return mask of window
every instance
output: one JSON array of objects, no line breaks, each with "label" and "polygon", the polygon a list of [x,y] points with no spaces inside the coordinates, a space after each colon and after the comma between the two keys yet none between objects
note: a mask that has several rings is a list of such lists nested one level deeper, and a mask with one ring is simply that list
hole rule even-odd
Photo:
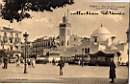
[{"label": "window", "polygon": [[11,36],[9,39],[10,43],[13,43],[13,38]]},{"label": "window", "polygon": [[90,48],[88,48],[88,53],[90,53]]},{"label": "window", "polygon": [[15,38],[15,42],[16,44],[20,42],[20,38]]},{"label": "window", "polygon": [[97,38],[96,39],[95,37],[94,42],[97,42]]},{"label": "window", "polygon": [[74,41],[76,41],[76,38],[74,38]]},{"label": "window", "polygon": [[19,37],[17,32],[15,35],[15,37]]},{"label": "window", "polygon": [[94,41],[96,44],[97,40],[97,36],[92,37],[94,38]]},{"label": "window", "polygon": [[11,37],[13,37],[13,33],[11,31],[10,36]]},{"label": "window", "polygon": [[90,48],[85,48],[85,54],[90,53]]},{"label": "window", "polygon": [[13,50],[13,46],[10,46],[10,50]]},{"label": "window", "polygon": [[15,46],[16,49],[18,49],[18,46]]},{"label": "window", "polygon": [[7,34],[8,33],[4,32],[3,41],[5,43],[7,43],[8,39],[7,38]]},{"label": "window", "polygon": [[67,41],[67,45],[69,45],[69,41]]},{"label": "window", "polygon": [[64,44],[64,41],[61,41],[61,46],[65,45]]}]

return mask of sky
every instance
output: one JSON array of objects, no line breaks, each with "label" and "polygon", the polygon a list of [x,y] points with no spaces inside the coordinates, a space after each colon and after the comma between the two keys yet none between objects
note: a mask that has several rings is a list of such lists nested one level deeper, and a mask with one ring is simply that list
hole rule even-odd
[{"label": "sky", "polygon": [[[56,9],[52,12],[34,12],[30,11],[32,18],[30,19],[24,19],[23,21],[19,22],[15,22],[11,23],[8,21],[4,20],[0,18],[0,27],[5,26],[9,26],[17,30],[24,32],[28,32],[29,34],[29,40],[32,41],[36,39],[37,38],[47,36],[58,36],[59,30],[59,23],[61,23],[63,15],[65,15],[67,10],[69,10],[68,15],[69,21],[71,24],[71,32],[72,34],[76,34],[80,36],[90,36],[95,29],[99,28],[102,23],[104,27],[105,27],[113,34],[117,36],[117,39],[124,41],[126,41],[126,32],[128,28],[128,26],[129,18],[128,20],[129,14],[129,10],[128,3],[122,3],[124,2],[116,3],[118,2],[110,3],[106,3],[88,2],[88,0],[75,0],[75,3],[72,5],[68,5],[62,8],[58,8]],[[106,8],[105,11],[106,9],[115,8],[115,7],[118,9],[113,11],[121,11],[125,13],[124,15],[86,15],[72,15],[70,14],[74,11],[94,11],[99,12],[100,10],[104,10],[104,9],[105,8],[96,9],[100,7],[103,6],[107,7]],[[96,6],[96,8],[94,7],[91,6]]]}]

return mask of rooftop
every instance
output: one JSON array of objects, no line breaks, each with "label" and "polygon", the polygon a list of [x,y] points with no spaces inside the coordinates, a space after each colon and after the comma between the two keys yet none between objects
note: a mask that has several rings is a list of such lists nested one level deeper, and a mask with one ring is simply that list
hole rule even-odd
[{"label": "rooftop", "polygon": [[5,27],[5,26],[1,28],[0,29],[1,32],[6,32],[4,31],[8,32],[12,32],[19,33],[23,33],[20,31],[12,29],[14,28]]},{"label": "rooftop", "polygon": [[110,31],[105,27],[101,24],[101,26],[95,30],[92,34],[92,36],[97,36],[103,34],[107,34],[112,35]]}]

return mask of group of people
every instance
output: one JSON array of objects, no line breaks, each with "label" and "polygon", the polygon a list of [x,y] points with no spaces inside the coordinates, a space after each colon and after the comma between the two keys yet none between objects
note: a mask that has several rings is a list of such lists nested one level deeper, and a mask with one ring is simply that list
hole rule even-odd
[{"label": "group of people", "polygon": [[[3,64],[3,67],[1,68],[6,69],[8,68],[9,58],[8,56],[4,56],[0,58],[0,64],[4,63]],[[31,58],[27,59],[27,63],[29,67],[30,66],[34,68],[35,68],[35,58]],[[16,62],[16,66],[20,66],[21,64],[21,58],[19,56]],[[24,59],[23,58],[23,60],[24,60]],[[24,62],[23,61],[23,63],[24,63]]]},{"label": "group of people", "polygon": [[[35,68],[35,60],[37,60],[33,57],[29,58],[27,58],[26,62],[28,66],[30,66],[34,68]],[[21,59],[19,57],[16,64],[16,66],[20,66],[21,62]],[[22,57],[23,63],[25,63],[25,61]]]},{"label": "group of people", "polygon": [[0,57],[0,66],[3,62],[3,67],[1,68],[6,69],[7,69],[8,65],[8,57],[6,56],[4,57]]},{"label": "group of people", "polygon": [[[111,79],[110,83],[114,83],[115,82],[116,74],[116,66],[112,58],[109,65],[110,66],[109,75],[110,80]],[[63,70],[65,63],[62,59],[61,57],[60,60],[61,61],[59,61],[57,66],[59,66],[60,71],[59,75],[63,75]],[[54,66],[56,62],[55,61],[53,57],[52,63]],[[82,67],[83,65],[83,63],[81,62]]]},{"label": "group of people", "polygon": [[33,67],[34,68],[35,68],[35,64],[36,60],[35,62],[36,59],[32,57],[33,58],[30,58],[27,62],[27,64]]},{"label": "group of people", "polygon": [[[116,67],[116,66],[113,60],[111,59],[110,65],[109,76],[109,78],[112,80],[109,82],[114,83],[114,79],[116,78],[116,69],[115,71]],[[65,63],[62,58],[62,56],[58,62],[58,65],[57,65],[59,68],[59,75],[63,75],[63,70]],[[5,56],[4,58],[3,56],[3,64],[4,64],[2,68],[5,69],[7,69],[8,65],[9,58],[7,57],[9,56]],[[28,65],[31,65],[34,69],[35,65],[35,58],[31,58],[30,61],[27,61]],[[20,60],[19,58],[16,64],[18,67],[20,64]],[[52,61],[53,66],[54,64],[55,66],[55,62],[56,63],[54,59]],[[1,63],[2,63],[2,62],[1,61]]]},{"label": "group of people", "polygon": [[[59,67],[59,75],[63,75],[63,68],[65,64],[65,63],[62,58],[63,57],[60,57],[60,61],[59,59],[57,66]],[[54,58],[53,57],[52,64],[55,65],[56,65],[56,62]]]},{"label": "group of people", "polygon": [[8,57],[9,57],[5,52],[4,50],[0,50],[0,64],[4,63],[3,64],[3,68],[2,66],[3,69],[7,69],[8,65],[8,60],[9,62]]}]

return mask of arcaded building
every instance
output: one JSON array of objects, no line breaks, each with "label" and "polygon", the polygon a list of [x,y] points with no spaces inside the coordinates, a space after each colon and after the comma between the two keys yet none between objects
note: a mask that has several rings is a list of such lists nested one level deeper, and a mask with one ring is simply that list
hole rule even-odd
[{"label": "arcaded building", "polygon": [[9,56],[17,56],[21,55],[21,32],[17,30],[11,29],[13,28],[5,27],[1,27],[0,30],[0,50],[4,50],[7,54]]}]

